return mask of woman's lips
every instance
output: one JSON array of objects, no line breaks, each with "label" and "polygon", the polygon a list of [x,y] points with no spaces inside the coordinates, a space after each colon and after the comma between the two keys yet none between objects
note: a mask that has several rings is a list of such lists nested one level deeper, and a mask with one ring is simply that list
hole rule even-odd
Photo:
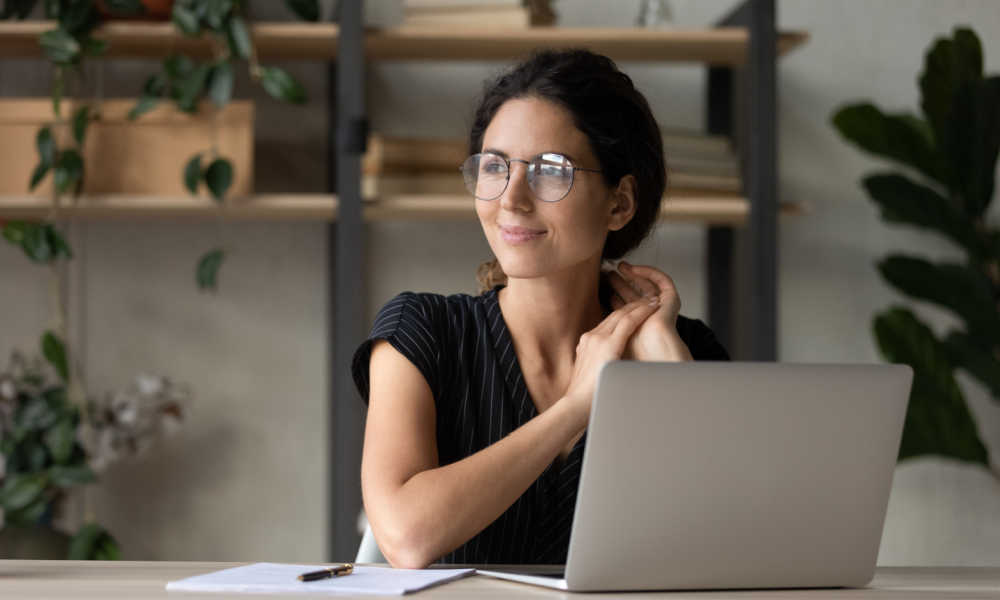
[{"label": "woman's lips", "polygon": [[500,226],[501,235],[504,240],[509,243],[520,243],[529,242],[540,238],[546,233],[545,230],[539,230],[520,227],[514,227]]}]

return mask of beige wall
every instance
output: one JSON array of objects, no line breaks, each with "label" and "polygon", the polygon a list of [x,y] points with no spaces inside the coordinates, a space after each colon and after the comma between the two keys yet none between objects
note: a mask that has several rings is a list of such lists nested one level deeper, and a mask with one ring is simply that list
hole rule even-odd
[{"label": "beige wall", "polygon": [[[74,265],[86,274],[79,311],[86,316],[86,366],[94,391],[123,385],[132,374],[149,369],[192,383],[197,395],[185,430],[143,460],[113,468],[93,496],[100,517],[122,541],[128,559],[313,560],[323,559],[326,501],[327,308],[325,227],[317,224],[226,224],[220,233],[234,251],[224,268],[218,296],[196,294],[191,271],[197,254],[220,239],[215,225],[175,223],[102,223],[76,232],[87,257]],[[862,174],[880,165],[840,141],[827,122],[834,107],[856,98],[871,98],[884,107],[916,108],[915,79],[929,41],[960,23],[973,23],[986,45],[986,70],[1000,72],[1000,12],[993,1],[790,0],[778,3],[781,26],[810,30],[811,42],[780,62],[780,188],[783,199],[809,202],[811,214],[783,222],[780,241],[780,359],[786,361],[879,361],[870,332],[871,315],[897,298],[878,278],[872,263],[891,249],[923,249],[938,257],[951,250],[929,235],[886,228],[856,183]],[[1000,565],[1000,483],[981,470],[926,458],[897,468],[879,560],[881,564]],[[369,228],[369,314],[402,289],[450,293],[474,291],[474,269],[490,252],[476,224],[386,223]],[[389,134],[462,136],[480,83],[498,64],[379,65],[368,80],[374,127]],[[294,65],[314,94],[310,107],[289,111],[258,96],[257,187],[261,190],[323,190],[324,72],[320,66]],[[15,345],[31,344],[47,319],[45,275],[12,250],[0,248],[0,357]],[[698,226],[664,225],[633,258],[662,267],[675,278],[688,316],[704,317],[704,236]],[[694,66],[624,65],[647,95],[664,126],[701,126],[703,70]],[[557,1],[564,25],[629,25],[639,2]],[[0,95],[43,94],[45,89],[36,64],[16,61],[0,65]],[[696,26],[710,24],[733,4],[730,0],[672,0],[678,24]],[[987,444],[1000,453],[1000,410],[975,385],[965,385]],[[135,62],[108,68],[108,82],[150,68]],[[927,310],[937,325],[947,324],[947,315]]]}]

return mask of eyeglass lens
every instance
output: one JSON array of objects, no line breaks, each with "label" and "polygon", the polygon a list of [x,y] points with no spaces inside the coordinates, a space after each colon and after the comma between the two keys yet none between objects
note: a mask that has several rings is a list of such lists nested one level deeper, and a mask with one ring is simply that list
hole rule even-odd
[{"label": "eyeglass lens", "polygon": [[[563,198],[571,188],[573,181],[573,164],[567,157],[556,153],[543,153],[533,158],[527,166],[526,178],[530,189],[541,201],[554,202]],[[477,198],[483,200],[493,200],[503,193],[508,183],[510,167],[508,162],[503,156],[487,152],[470,156],[462,166],[463,177],[468,191]]]}]

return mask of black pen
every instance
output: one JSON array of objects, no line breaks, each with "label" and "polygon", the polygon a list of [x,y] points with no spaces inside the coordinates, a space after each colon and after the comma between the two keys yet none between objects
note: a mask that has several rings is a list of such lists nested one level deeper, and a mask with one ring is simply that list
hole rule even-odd
[{"label": "black pen", "polygon": [[347,563],[339,566],[306,573],[299,575],[298,580],[306,582],[347,575],[353,572],[353,564]]}]

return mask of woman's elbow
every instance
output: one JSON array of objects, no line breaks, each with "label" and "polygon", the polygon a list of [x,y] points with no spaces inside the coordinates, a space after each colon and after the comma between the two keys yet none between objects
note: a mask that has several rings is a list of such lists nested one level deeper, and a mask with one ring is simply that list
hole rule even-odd
[{"label": "woman's elbow", "polygon": [[421,569],[430,565],[437,557],[427,544],[422,541],[423,537],[412,528],[398,527],[395,532],[384,535],[385,540],[379,540],[379,546],[383,555],[392,567],[408,569]]}]

